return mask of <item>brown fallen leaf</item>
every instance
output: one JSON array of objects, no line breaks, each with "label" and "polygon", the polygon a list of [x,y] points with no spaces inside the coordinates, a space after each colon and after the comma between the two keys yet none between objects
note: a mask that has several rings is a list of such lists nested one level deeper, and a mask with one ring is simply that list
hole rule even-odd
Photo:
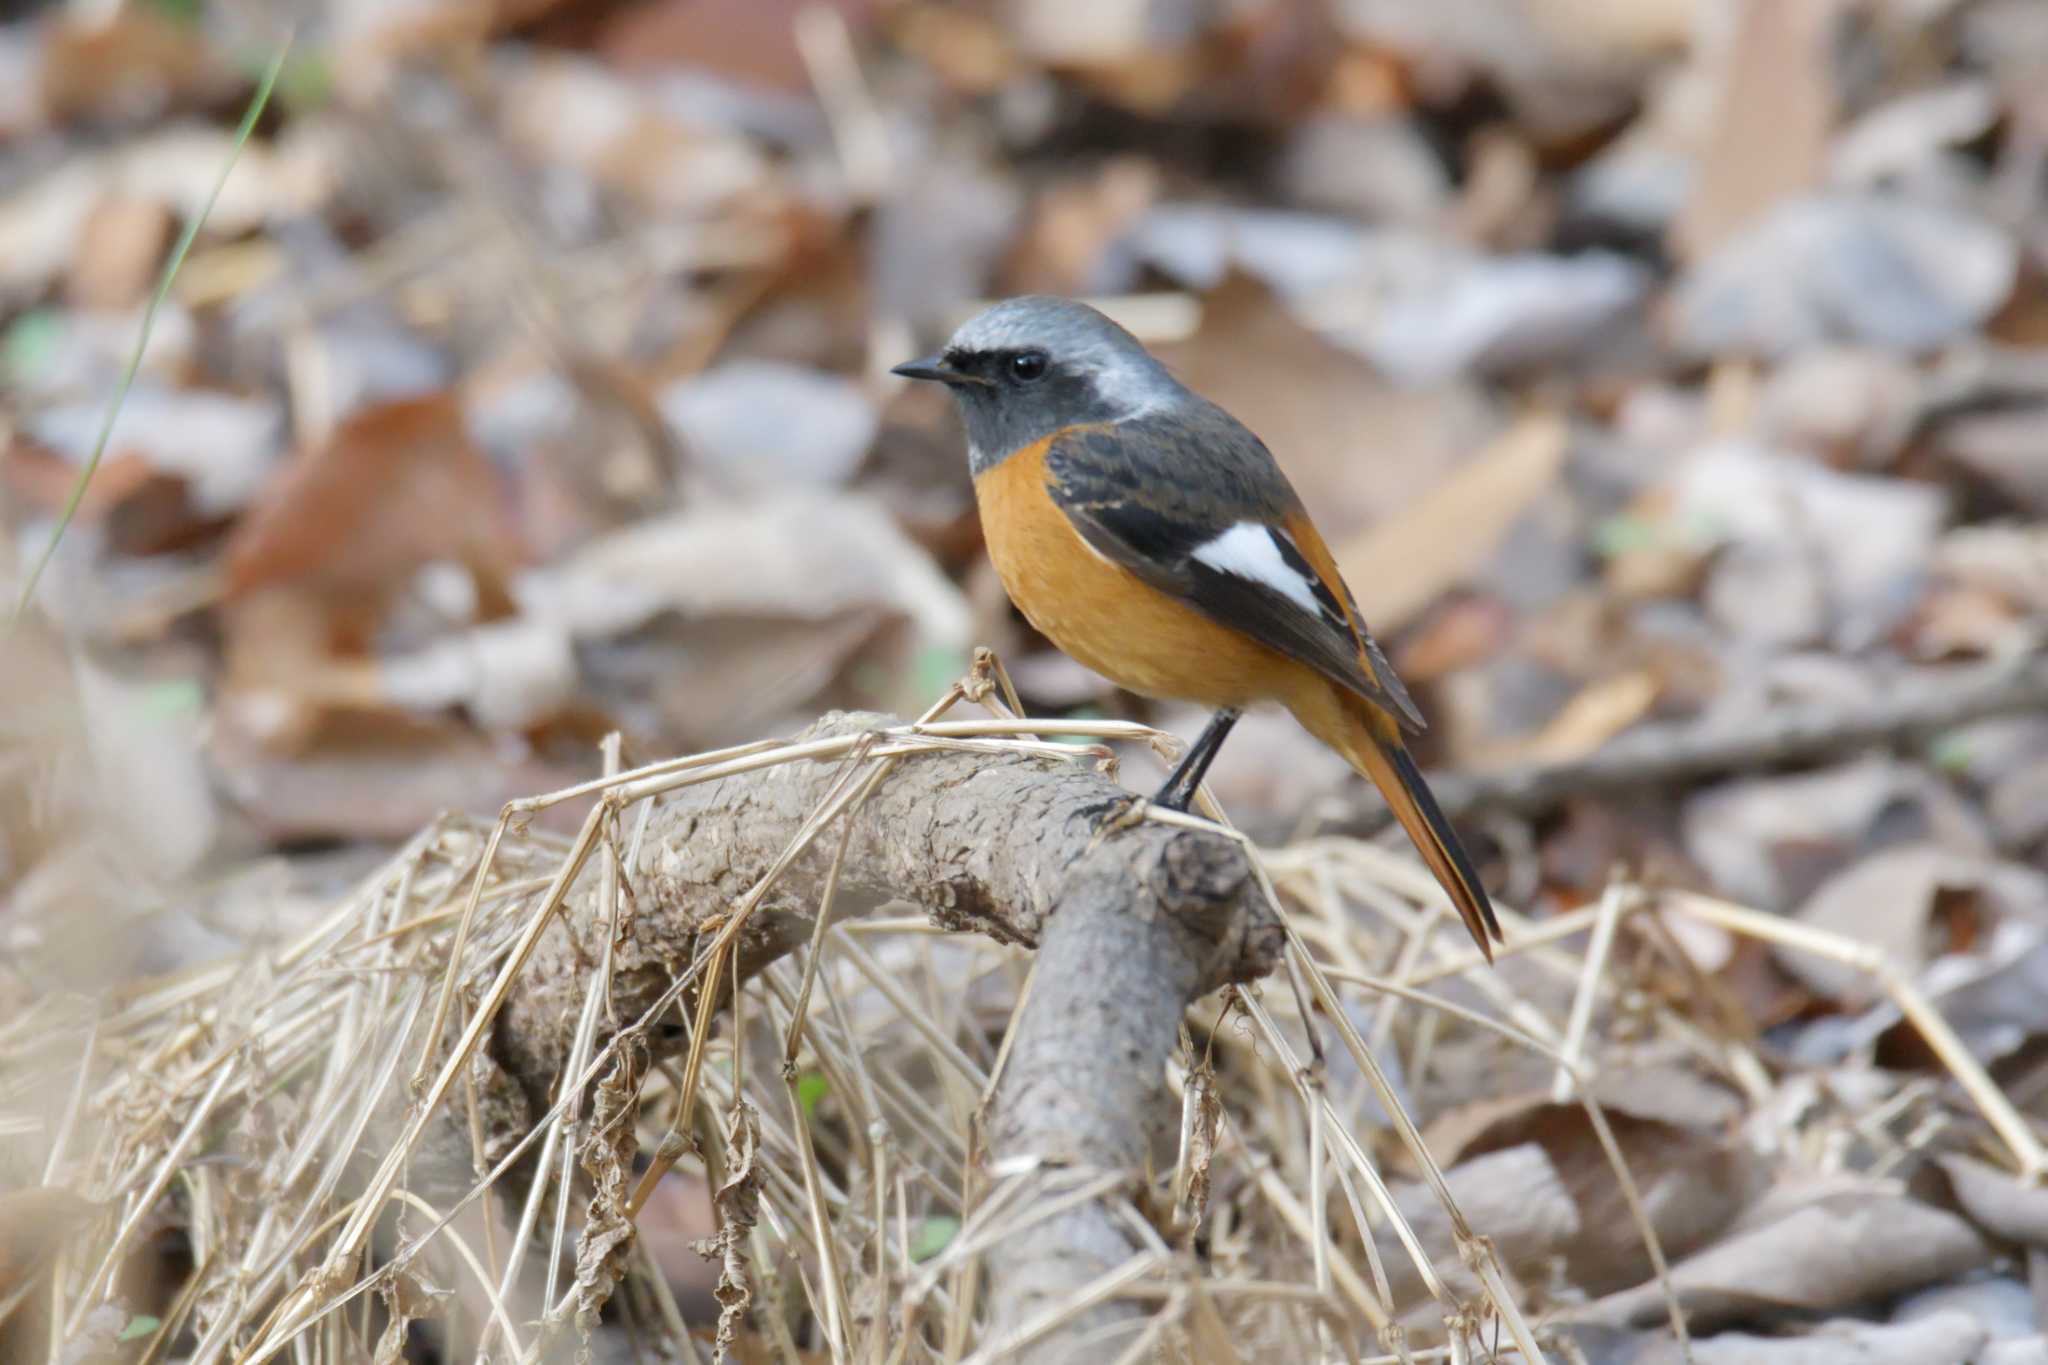
[{"label": "brown fallen leaf", "polygon": [[1671,229],[1674,244],[1685,259],[1700,260],[1779,198],[1814,186],[1824,164],[1835,105],[1831,61],[1835,20],[1843,7],[1838,0],[1741,0],[1721,85],[1719,106],[1698,186]]},{"label": "brown fallen leaf", "polygon": [[[1672,1267],[1671,1283],[1689,1323],[1699,1330],[1772,1312],[1817,1313],[1832,1312],[1960,1275],[1988,1261],[1992,1249],[1965,1220],[1875,1185],[1863,1191],[1832,1194],[1710,1247]],[[1590,1304],[1584,1315],[1593,1320],[1644,1325],[1661,1321],[1668,1311],[1663,1287],[1651,1281]]]},{"label": "brown fallen leaf", "polygon": [[[1332,344],[1294,318],[1256,278],[1232,272],[1204,296],[1199,329],[1186,340],[1153,348],[1182,381],[1237,416],[1273,451],[1331,544],[1341,546],[1364,526],[1389,523],[1446,476],[1469,451],[1497,430],[1497,421],[1473,390],[1460,387],[1404,388],[1392,385],[1361,357]],[[1361,581],[1346,563],[1352,588],[1363,595],[1375,586]],[[1368,612],[1368,619],[1382,635],[1392,629]]]},{"label": "brown fallen leaf", "polygon": [[1535,763],[1562,763],[1582,758],[1647,716],[1660,694],[1659,682],[1651,672],[1637,668],[1583,686],[1539,732],[1512,746],[1512,761]]},{"label": "brown fallen leaf", "polygon": [[1999,1240],[2039,1248],[2048,1248],[2048,1190],[2024,1184],[1995,1167],[1962,1154],[1948,1154],[1936,1158],[1936,1165],[1947,1176],[1951,1190],[1962,1211],[1981,1229]]},{"label": "brown fallen leaf", "polygon": [[170,210],[158,200],[112,196],[101,201],[87,219],[79,238],[66,283],[67,302],[84,309],[124,310],[140,304],[154,285],[174,223]]},{"label": "brown fallen leaf", "polygon": [[2000,594],[1984,586],[1941,584],[1929,592],[1895,634],[1903,652],[1913,659],[1932,662],[1996,656],[2025,649],[2032,638],[2033,623]]},{"label": "brown fallen leaf", "polygon": [[[522,574],[516,592],[525,613],[564,626],[579,640],[618,638],[669,612],[691,621],[724,617],[781,617],[817,621],[866,607],[884,607],[911,620],[921,642],[965,649],[969,613],[959,590],[901,530],[887,511],[867,498],[799,492],[769,501],[700,505],[681,515],[645,520],[594,540],[560,562]],[[746,574],[731,572],[736,563],[749,566]]]},{"label": "brown fallen leaf", "polygon": [[1161,175],[1154,163],[1133,156],[1112,160],[1088,176],[1052,185],[1034,203],[1030,222],[1014,246],[1004,271],[1009,293],[1087,293],[1104,254],[1138,221],[1159,196]]},{"label": "brown fallen leaf", "polygon": [[507,140],[534,158],[575,167],[630,194],[659,213],[701,212],[745,190],[765,195],[769,188],[762,159],[752,143],[710,125],[695,125],[674,117],[637,87],[597,63],[558,55],[541,55],[512,81],[503,95],[502,124]]},{"label": "brown fallen leaf", "polygon": [[[1581,1209],[1542,1145],[1527,1143],[1473,1158],[1448,1169],[1444,1177],[1458,1207],[1474,1227],[1481,1227],[1509,1272],[1540,1279],[1543,1264],[1586,1231]],[[1405,1184],[1395,1189],[1395,1201],[1436,1268],[1447,1275],[1460,1294],[1477,1290],[1477,1282],[1459,1263],[1457,1244],[1444,1206],[1424,1184]],[[1401,1313],[1425,1301],[1421,1274],[1407,1256],[1385,1256],[1394,1309]]]},{"label": "brown fallen leaf", "polygon": [[2017,1357],[2008,1362],[1985,1353],[1987,1329],[1965,1312],[1948,1311],[1910,1322],[1883,1324],[1851,1319],[1835,1319],[1793,1336],[1766,1336],[1743,1332],[1727,1332],[1694,1341],[1689,1358],[1669,1336],[1625,1359],[1634,1365],[1754,1365],[2020,1365],[2027,1357]]},{"label": "brown fallen leaf", "polygon": [[[1917,976],[1936,956],[1967,951],[1980,939],[1988,940],[1999,919],[2030,916],[2048,900],[2048,877],[2028,868],[1983,857],[1966,856],[1931,843],[1913,843],[1880,851],[1843,869],[1823,882],[1795,913],[1799,921],[1874,949],[1908,978]],[[1854,966],[1781,947],[1775,953],[1781,965],[1815,991],[1851,1010],[1885,999],[1883,984]]]},{"label": "brown fallen leaf", "polygon": [[325,445],[301,455],[270,484],[238,526],[226,551],[226,591],[231,598],[269,587],[291,586],[342,599],[378,598],[407,582],[424,564],[457,561],[476,574],[485,599],[502,601],[504,578],[522,556],[497,473],[468,438],[458,397],[443,391],[368,408],[344,421]]},{"label": "brown fallen leaf", "polygon": [[[647,0],[630,6],[614,7],[596,37],[596,49],[608,64],[628,73],[663,72],[688,67],[753,89],[807,95],[811,92],[809,76],[794,36],[796,14],[815,0]],[[878,6],[867,0],[834,0],[830,7],[839,11],[851,28],[864,27]]]},{"label": "brown fallen leaf", "polygon": [[1451,599],[1408,634],[1393,654],[1398,674],[1412,686],[1427,684],[1484,661],[1508,643],[1516,624],[1510,607],[1496,598],[1471,594]]},{"label": "brown fallen leaf", "polygon": [[1163,115],[1209,71],[1205,58],[1202,8],[1133,3],[1101,3],[1097,0],[1037,0],[1033,4],[1002,6],[1006,30],[1020,57],[1076,78],[1104,97],[1143,113]]},{"label": "brown fallen leaf", "polygon": [[465,59],[477,52],[488,37],[516,28],[541,29],[550,15],[563,10],[584,10],[591,7],[567,5],[564,0],[420,0],[396,5],[351,5],[332,15],[328,32],[337,87],[353,99],[371,99],[384,92],[394,71],[408,62],[422,64],[433,57]]},{"label": "brown fallen leaf", "polygon": [[[1764,1180],[1760,1162],[1745,1149],[1720,1135],[1740,1108],[1726,1089],[1674,1067],[1613,1072],[1602,1076],[1594,1086],[1668,1258],[1676,1258],[1722,1234]],[[1426,1136],[1431,1151],[1465,1165],[1487,1154],[1531,1143],[1544,1153],[1578,1214],[1578,1226],[1557,1242],[1571,1284],[1592,1294],[1608,1293],[1638,1283],[1652,1271],[1647,1252],[1583,1106],[1551,1103],[1546,1094],[1528,1093],[1453,1109],[1429,1125]]]},{"label": "brown fallen leaf", "polygon": [[[651,701],[662,721],[662,738],[684,750],[740,742],[763,733],[773,733],[853,666],[895,619],[887,612],[873,608],[857,608],[825,620],[732,617],[692,623],[678,632],[652,683]],[[595,645],[587,649],[593,682],[604,678],[610,646]],[[643,648],[670,633],[660,632],[622,647],[624,654],[662,655]]]},{"label": "brown fallen leaf", "polygon": [[1879,848],[1930,840],[1956,851],[1986,851],[1976,819],[1951,789],[1920,767],[1874,756],[1796,774],[1741,777],[1698,790],[1684,798],[1680,827],[1686,849],[1722,894],[1779,913],[1791,912],[1830,878]]},{"label": "brown fallen leaf", "polygon": [[[1607,797],[1587,795],[1567,800],[1540,844],[1544,890],[1564,908],[1589,903],[1601,895],[1617,863],[1628,863],[1650,885],[1696,885],[1698,878],[1671,835],[1668,803],[1660,800],[1616,801]],[[1731,939],[1718,931],[1696,943],[1690,929],[1683,930],[1685,951],[1700,969],[1712,973],[1726,962]]]},{"label": "brown fallen leaf", "polygon": [[169,107],[218,97],[232,88],[233,73],[201,39],[198,27],[177,21],[160,8],[125,6],[91,18],[71,10],[53,25],[39,70],[45,107],[56,120],[120,120],[163,115]]},{"label": "brown fallen leaf", "polygon": [[[21,506],[52,513],[64,506],[78,480],[78,465],[34,441],[16,438],[0,457],[0,487],[19,500]],[[108,517],[128,499],[141,495],[158,476],[148,460],[138,452],[123,450],[109,453],[84,489],[76,514],[81,523],[90,524]]]},{"label": "brown fallen leaf", "polygon": [[1360,610],[1376,632],[1388,634],[1406,624],[1439,595],[1457,586],[1483,564],[1518,518],[1556,478],[1568,446],[1565,423],[1553,414],[1536,414],[1523,419],[1501,435],[1476,457],[1402,512],[1337,547],[1339,565],[1357,597]]},{"label": "brown fallen leaf", "polygon": [[[274,742],[261,742],[230,712],[212,733],[208,754],[226,797],[259,836],[272,843],[335,838],[400,841],[447,811],[491,812],[513,799],[582,781],[594,775],[595,761],[579,765],[508,753],[495,739],[445,722],[414,722],[406,729],[400,716],[369,714],[328,717],[315,748],[281,757]],[[540,821],[547,828],[572,831],[587,811],[576,802],[549,810]]]},{"label": "brown fallen leaf", "polygon": [[2048,508],[2048,464],[2039,457],[2048,427],[2048,410],[2038,403],[2009,410],[1969,412],[1941,424],[1936,433],[1937,448],[1944,461],[1990,486],[2024,510],[2038,515]]},{"label": "brown fallen leaf", "polygon": [[996,15],[938,6],[902,5],[893,7],[887,15],[893,41],[903,52],[914,56],[935,75],[962,94],[984,96],[993,94],[1014,74],[1014,57],[1002,26]]}]

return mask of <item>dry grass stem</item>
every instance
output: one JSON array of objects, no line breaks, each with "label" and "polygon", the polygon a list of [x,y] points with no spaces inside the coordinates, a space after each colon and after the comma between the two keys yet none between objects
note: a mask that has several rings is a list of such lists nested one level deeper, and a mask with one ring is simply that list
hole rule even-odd
[{"label": "dry grass stem", "polygon": [[[1284,914],[1290,990],[1246,985],[1193,1002],[1162,1080],[1181,1107],[1154,1170],[1091,1170],[1033,1158],[994,1159],[985,1133],[1018,1059],[1011,1044],[1041,982],[1027,951],[891,910],[857,874],[863,814],[933,762],[1087,776],[1113,762],[1112,742],[1168,743],[1142,725],[1019,718],[992,658],[913,724],[867,724],[623,769],[612,739],[603,778],[509,804],[495,822],[442,819],[290,941],[264,954],[145,986],[98,1012],[52,998],[0,1027],[0,1142],[26,1150],[46,1179],[102,1206],[50,1279],[58,1338],[74,1340],[148,1227],[185,1219],[196,1262],[146,1349],[155,1360],[181,1335],[194,1362],[344,1362],[406,1301],[464,1349],[529,1360],[567,1358],[584,1308],[628,1291],[650,1344],[678,1359],[706,1359],[673,1292],[629,1224],[670,1188],[711,1191],[721,1220],[720,1297],[782,1306],[728,1323],[841,1362],[992,1361],[1110,1320],[1133,1323],[1108,1354],[1420,1362],[1480,1358],[1496,1323],[1511,1353],[1540,1360],[1555,1306],[1518,1285],[1482,1226],[1470,1226],[1406,1099],[1482,1036],[1541,1065],[1550,1096],[1582,1110],[1682,1342],[1684,1330],[1656,1222],[1599,1097],[1599,1079],[1631,1055],[1605,1025],[1626,1000],[1655,1044],[1763,1102],[1775,1085],[1746,1041],[1726,1037],[1712,1008],[1644,996],[1627,982],[1630,934],[1670,958],[1646,911],[1680,915],[1865,969],[1926,1040],[2026,1180],[2048,1171],[2048,1152],[1921,991],[1867,949],[1737,905],[1615,881],[1599,904],[1534,924],[1509,909],[1499,972],[1453,941],[1435,882],[1408,858],[1342,838],[1259,852],[1217,821],[1151,810],[1146,823],[1234,839],[1251,854],[1255,888]],[[672,911],[657,880],[673,803],[802,772],[816,795],[758,870],[691,928],[686,952],[652,989],[630,983],[632,937]],[[1134,1253],[1026,1319],[998,1326],[990,1289],[1019,1239],[1092,1208],[1122,1232]],[[510,1009],[530,1005],[539,961],[574,965],[561,1005],[559,1071],[524,1088],[507,1070]],[[1925,1086],[1895,1093],[1851,1130],[1894,1165],[1969,1116]],[[1440,1246],[1417,1230],[1387,1162],[1396,1158],[1450,1231]],[[533,815],[585,806],[571,839],[531,829]],[[596,1241],[611,1218],[628,1219],[615,1255]],[[980,719],[947,714],[965,700],[995,712]]]}]

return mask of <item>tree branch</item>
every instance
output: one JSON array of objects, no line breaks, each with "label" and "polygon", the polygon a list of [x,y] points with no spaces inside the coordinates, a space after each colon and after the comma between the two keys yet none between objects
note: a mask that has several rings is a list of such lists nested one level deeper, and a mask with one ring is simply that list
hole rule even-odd
[{"label": "tree branch", "polygon": [[[1282,930],[1252,882],[1240,846],[1221,835],[1144,823],[1097,841],[1100,810],[1123,789],[1078,764],[1018,756],[944,752],[903,757],[856,809],[839,876],[835,918],[893,900],[917,903],[940,925],[1042,949],[1039,965],[990,1122],[996,1162],[1141,1173],[1151,1141],[1168,1119],[1162,1075],[1185,1005],[1209,990],[1268,973],[1279,959]],[[707,918],[728,913],[768,872],[841,776],[839,765],[800,760],[676,792],[656,808],[628,882],[632,894],[613,949],[612,1005],[619,1019],[638,1018],[691,963]],[[544,937],[497,1025],[492,1054],[536,1114],[546,1108],[569,1053],[589,975],[602,962],[606,918],[592,889],[581,889]],[[1057,1301],[1136,1249],[1107,1197],[1079,1205],[990,1263],[1001,1322]],[[795,859],[754,912],[738,943],[741,979],[807,941],[839,835],[836,827]],[[805,739],[876,730],[899,722],[871,714],[833,714],[805,732]],[[678,1029],[648,1041],[655,1062],[684,1048]]]},{"label": "tree branch", "polygon": [[[1899,681],[1886,697],[1862,706],[1784,705],[1742,724],[1701,723],[1646,726],[1623,735],[1581,759],[1477,773],[1431,773],[1429,780],[1441,806],[1455,818],[1492,810],[1534,815],[1576,796],[1605,796],[1788,764],[1815,762],[1864,749],[1923,740],[1950,728],[1995,716],[2038,712],[2048,707],[2048,656]],[[1338,828],[1375,828],[1387,819],[1383,811],[1363,806],[1335,823]]]},{"label": "tree branch", "polygon": [[[1217,968],[1235,956],[1250,869],[1236,844],[1184,829],[1132,859],[1106,844],[1072,868],[1041,946],[1030,995],[1015,1030],[990,1125],[997,1168],[1045,1173],[1046,1196],[1106,1173],[1131,1176],[1117,1196],[1128,1198],[1170,1114],[1162,1070],[1188,1002],[1217,982]],[[1096,1198],[1030,1225],[1006,1240],[1004,1256],[989,1264],[998,1338],[1028,1325],[1143,1250],[1130,1225],[1112,1215],[1113,1202]],[[1109,1359],[1118,1355],[1117,1333],[1134,1329],[1142,1314],[1134,1305],[1113,1300],[1063,1321],[1058,1331],[1033,1343],[1023,1360],[1074,1360],[1084,1339],[1088,1358]]]}]

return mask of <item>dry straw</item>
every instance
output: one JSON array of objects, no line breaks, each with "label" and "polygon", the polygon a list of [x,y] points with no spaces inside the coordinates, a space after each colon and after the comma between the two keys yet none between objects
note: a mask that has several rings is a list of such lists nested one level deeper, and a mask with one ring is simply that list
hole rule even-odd
[{"label": "dry straw", "polygon": [[[47,1278],[54,1347],[77,1336],[120,1281],[122,1261],[165,1224],[184,1230],[192,1267],[150,1338],[151,1359],[179,1343],[200,1363],[395,1359],[409,1318],[429,1321],[460,1349],[518,1361],[570,1359],[606,1304],[658,1359],[711,1360],[630,1227],[666,1171],[705,1182],[723,1227],[712,1247],[725,1340],[747,1335],[755,1358],[874,1362],[996,1360],[1112,1299],[1139,1302],[1152,1314],[1122,1359],[1421,1361],[1539,1357],[1557,1298],[1512,1279],[1481,1228],[1468,1227],[1402,1096],[1436,1080],[1483,1034],[1553,1070],[1556,1097],[1580,1103],[1632,1219],[1601,1233],[1640,1242],[1660,1279],[1665,1259],[1596,1089],[1603,1066],[1626,1051],[1602,1027],[1626,1014],[1635,1032],[1766,1109],[1771,1073],[1698,1002],[1644,997],[1620,961],[1623,944],[1672,953],[1670,935],[1637,931],[1668,914],[1851,962],[1880,981],[2029,1180],[2048,1165],[2030,1130],[1913,985],[1858,946],[1722,902],[1617,883],[1596,906],[1536,923],[1509,911],[1500,972],[1442,930],[1455,923],[1425,870],[1358,840],[1316,840],[1257,855],[1256,873],[1287,919],[1285,976],[1195,1003],[1167,1079],[1183,1105],[1176,1160],[1140,1181],[985,1161],[979,1125],[1005,1064],[1005,1026],[1030,992],[1030,954],[889,912],[819,923],[808,944],[730,991],[747,922],[806,847],[837,851],[815,896],[829,908],[845,851],[845,814],[926,754],[963,752],[1107,766],[1112,742],[1172,743],[1135,723],[1021,720],[996,667],[958,686],[916,723],[804,742],[762,742],[621,771],[614,741],[601,779],[509,805],[495,825],[453,815],[435,823],[292,942],[137,989],[107,1008],[55,996],[0,1028],[0,1142],[100,1209]],[[625,1019],[613,999],[610,944],[637,906],[632,878],[655,806],[684,788],[798,762],[835,766],[836,780],[769,874],[731,906],[650,1010]],[[562,1083],[516,1146],[484,1152],[477,1049],[572,890],[601,925]],[[1081,1201],[1108,1201],[1141,1253],[1055,1310],[994,1335],[986,1266],[1018,1229]],[[439,1132],[471,1136],[461,1189],[416,1179]],[[1451,1238],[1436,1246],[1403,1215],[1396,1172],[1430,1192]],[[683,1025],[693,1043],[678,1064],[645,1065],[652,1033]],[[571,839],[531,827],[534,816],[560,806],[588,808]],[[950,718],[971,697],[993,714]],[[1333,1088],[1338,1058],[1360,1084]]]}]

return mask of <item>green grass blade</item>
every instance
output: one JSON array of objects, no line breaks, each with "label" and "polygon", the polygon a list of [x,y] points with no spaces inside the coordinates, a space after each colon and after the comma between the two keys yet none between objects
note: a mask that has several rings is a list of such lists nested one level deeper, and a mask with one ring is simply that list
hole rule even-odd
[{"label": "green grass blade", "polygon": [[34,592],[61,539],[74,518],[89,485],[101,463],[117,417],[139,370],[156,318],[193,243],[205,223],[254,128],[268,104],[290,51],[293,36],[287,34],[266,68],[238,128],[231,151],[199,214],[187,223],[175,245],[144,314],[136,344],[110,403],[90,456],[74,482],[56,524],[31,569],[10,621],[10,630],[19,623],[33,600]]}]

